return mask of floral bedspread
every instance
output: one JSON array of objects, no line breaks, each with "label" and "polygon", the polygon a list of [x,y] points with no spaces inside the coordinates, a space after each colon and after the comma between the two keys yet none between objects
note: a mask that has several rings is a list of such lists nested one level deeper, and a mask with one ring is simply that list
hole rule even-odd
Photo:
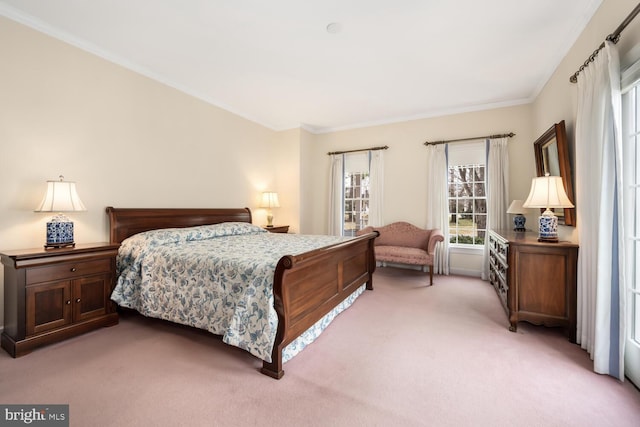
[{"label": "floral bedspread", "polygon": [[[273,304],[273,282],[276,265],[282,256],[298,254],[348,239],[344,237],[271,233],[249,223],[232,222],[198,227],[155,230],[138,234],[127,239],[121,245],[117,259],[118,281],[110,298],[121,306],[137,310],[141,314],[203,329],[222,336],[224,342],[246,350],[261,359],[271,363],[271,352],[274,344],[278,320]],[[362,291],[363,287],[284,350],[283,360],[287,360],[315,338],[339,312],[345,309]]]}]

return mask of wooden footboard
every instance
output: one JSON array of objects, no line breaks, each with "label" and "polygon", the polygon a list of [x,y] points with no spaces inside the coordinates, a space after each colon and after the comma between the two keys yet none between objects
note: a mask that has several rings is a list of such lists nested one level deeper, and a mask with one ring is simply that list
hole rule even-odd
[{"label": "wooden footboard", "polygon": [[282,367],[282,350],[290,343],[318,321],[365,283],[368,290],[373,289],[372,276],[375,269],[374,240],[378,235],[377,231],[363,235],[349,241],[323,248],[296,256],[285,256],[278,263],[274,279],[274,303],[278,318],[278,329],[272,355],[272,363],[263,362],[262,373],[277,379],[281,378],[284,374]]}]

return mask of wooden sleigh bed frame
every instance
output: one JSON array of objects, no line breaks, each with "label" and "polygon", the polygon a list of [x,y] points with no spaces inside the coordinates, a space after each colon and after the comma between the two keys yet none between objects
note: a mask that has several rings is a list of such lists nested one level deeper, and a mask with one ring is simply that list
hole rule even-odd
[{"label": "wooden sleigh bed frame", "polygon": [[[372,275],[375,269],[374,240],[379,234],[372,232],[341,243],[332,245],[294,256],[285,256],[280,259],[275,270],[274,285],[274,307],[278,317],[278,327],[272,354],[272,363],[263,362],[262,373],[279,380],[284,374],[282,356],[282,352],[285,347],[318,321],[366,282],[366,289],[373,290]],[[155,229],[188,227],[226,222],[252,222],[250,208],[198,209],[184,209],[120,208],[106,207],[110,225],[110,243],[120,243],[128,237],[138,233]]]}]

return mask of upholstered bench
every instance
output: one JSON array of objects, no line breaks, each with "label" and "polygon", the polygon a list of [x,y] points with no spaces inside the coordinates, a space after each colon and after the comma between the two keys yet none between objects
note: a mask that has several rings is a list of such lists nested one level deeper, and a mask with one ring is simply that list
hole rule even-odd
[{"label": "upholstered bench", "polygon": [[357,232],[358,235],[373,231],[379,231],[379,237],[375,239],[375,244],[374,249],[376,260],[385,268],[387,262],[392,263],[422,266],[422,270],[426,272],[427,266],[429,269],[430,285],[433,285],[433,264],[434,260],[436,243],[444,241],[444,237],[440,229],[436,229],[426,230],[415,226],[407,222],[396,222],[380,227],[367,227]]}]

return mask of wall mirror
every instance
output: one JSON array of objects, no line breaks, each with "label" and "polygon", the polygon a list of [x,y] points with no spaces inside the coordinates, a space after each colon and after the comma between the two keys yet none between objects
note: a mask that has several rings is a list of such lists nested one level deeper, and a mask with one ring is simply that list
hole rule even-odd
[{"label": "wall mirror", "polygon": [[[566,194],[575,206],[573,190],[572,174],[570,166],[565,125],[564,120],[555,124],[534,142],[534,147],[537,172],[537,176],[543,176],[547,173],[552,176],[562,176]],[[554,209],[554,213],[558,218],[559,224],[570,226],[575,226],[575,208],[571,208],[561,209]]]}]

